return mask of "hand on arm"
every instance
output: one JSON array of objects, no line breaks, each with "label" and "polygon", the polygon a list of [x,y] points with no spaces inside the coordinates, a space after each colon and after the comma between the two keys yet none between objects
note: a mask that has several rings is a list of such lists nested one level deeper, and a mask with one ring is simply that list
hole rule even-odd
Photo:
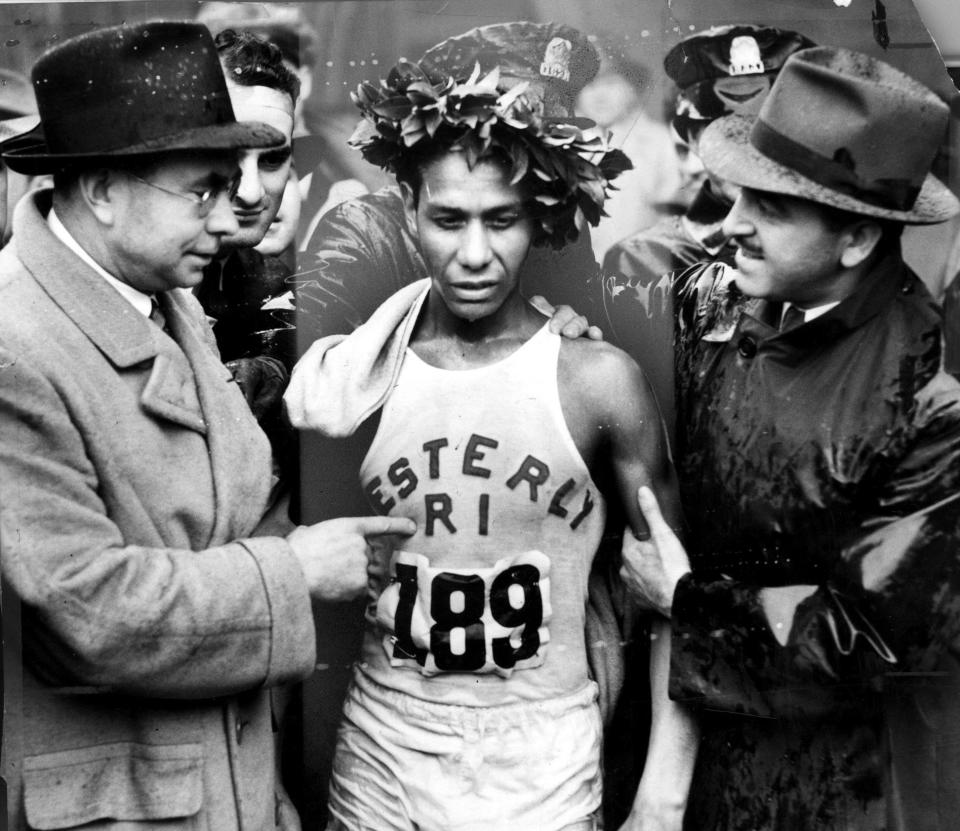
[{"label": "hand on arm", "polygon": [[644,607],[669,617],[676,585],[683,576],[690,571],[689,559],[679,539],[662,515],[656,496],[648,486],[639,487],[637,501],[648,529],[648,534],[632,535],[625,532],[622,547],[623,562],[620,573],[627,586]]},{"label": "hand on arm", "polygon": [[[671,630],[669,621],[657,617],[651,628],[651,663],[650,670],[652,713],[651,730],[646,762],[631,812],[620,831],[677,830],[681,829],[697,751],[698,729],[695,719],[687,708],[669,698],[668,687],[670,668]],[[690,570],[686,552],[661,513],[656,498],[649,487],[640,487],[637,502],[649,529],[649,540],[638,540],[626,530],[624,535],[622,576],[629,589],[650,608],[668,616],[674,589],[681,576]]]},{"label": "hand on arm", "polygon": [[[689,560],[673,528],[679,528],[680,509],[675,477],[668,455],[665,434],[654,396],[641,372],[625,358],[627,365],[615,389],[627,393],[609,397],[607,423],[614,470],[630,526],[625,533],[624,558],[621,574],[628,588],[651,608],[669,616],[673,589],[681,576],[689,570]],[[691,712],[668,696],[671,638],[669,621],[659,618],[653,622],[650,674],[652,709],[650,742],[644,771],[625,830],[654,829],[661,831],[680,831],[696,757],[698,730]],[[665,508],[662,513],[654,492],[658,493]]]}]

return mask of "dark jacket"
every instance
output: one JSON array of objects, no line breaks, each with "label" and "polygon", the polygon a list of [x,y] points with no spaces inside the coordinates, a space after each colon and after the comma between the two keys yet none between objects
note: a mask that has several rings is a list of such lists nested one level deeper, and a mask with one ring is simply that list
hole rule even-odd
[{"label": "dark jacket", "polygon": [[654,389],[672,438],[674,429],[674,375],[673,348],[674,318],[671,287],[674,276],[695,265],[712,259],[733,263],[733,247],[728,245],[721,232],[721,225],[732,204],[715,194],[708,180],[704,182],[685,214],[665,217],[654,225],[620,241],[607,252],[600,277],[591,284],[590,300],[583,309],[604,331],[606,337],[629,354],[642,366]]},{"label": "dark jacket", "polygon": [[[821,317],[782,333],[765,322],[773,304],[739,297],[723,265],[706,266],[677,283],[678,334],[677,355],[678,465],[693,573],[682,579],[675,596],[671,695],[700,707],[704,727],[687,824],[695,829],[951,829],[960,810],[960,751],[957,740],[960,706],[960,548],[960,384],[940,370],[940,313],[921,283],[894,252],[878,264],[866,286]],[[791,586],[809,586],[810,595],[794,609],[783,601]]]},{"label": "dark jacket", "polygon": [[211,320],[218,351],[240,388],[258,422],[269,437],[278,466],[289,465],[289,435],[282,415],[281,398],[289,378],[285,358],[295,350],[295,317],[291,287],[287,281],[292,269],[280,257],[263,255],[252,248],[234,250],[215,260],[205,269],[202,282],[194,291],[205,313]]},{"label": "dark jacket", "polygon": [[[295,284],[298,336],[301,354],[317,337],[351,332],[371,315],[379,305],[401,288],[427,276],[428,272],[416,240],[406,222],[399,187],[388,187],[337,205],[324,216],[299,260]],[[542,248],[532,248],[521,273],[521,285],[525,296],[542,294],[555,304],[566,303],[581,309],[589,280],[595,277],[598,267],[593,257],[588,234],[585,229],[576,242],[558,251]]]},{"label": "dark jacket", "polygon": [[203,279],[195,292],[206,314],[214,319],[213,328],[221,358],[225,361],[271,354],[273,341],[293,328],[292,312],[263,306],[290,291],[290,285],[286,282],[292,271],[279,257],[265,256],[251,248],[234,250],[212,262],[204,271]]}]

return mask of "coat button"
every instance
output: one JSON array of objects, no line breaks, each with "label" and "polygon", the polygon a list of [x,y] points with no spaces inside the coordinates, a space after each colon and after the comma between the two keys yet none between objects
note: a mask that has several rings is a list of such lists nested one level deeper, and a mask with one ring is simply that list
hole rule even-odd
[{"label": "coat button", "polygon": [[757,352],[757,345],[754,339],[748,336],[743,336],[738,343],[738,352],[743,357],[749,359],[755,356]]}]

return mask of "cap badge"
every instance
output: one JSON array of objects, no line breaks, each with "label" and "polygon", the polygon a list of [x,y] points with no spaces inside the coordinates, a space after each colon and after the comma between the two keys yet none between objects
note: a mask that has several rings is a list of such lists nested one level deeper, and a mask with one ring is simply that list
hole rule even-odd
[{"label": "cap badge", "polygon": [[572,43],[564,38],[556,37],[549,42],[546,48],[543,60],[540,67],[540,74],[544,76],[558,79],[566,82],[570,82],[570,56],[572,52]]},{"label": "cap badge", "polygon": [[762,59],[759,45],[754,37],[749,35],[742,35],[734,38],[731,43],[730,56],[729,75],[733,76],[764,73],[766,70]]}]

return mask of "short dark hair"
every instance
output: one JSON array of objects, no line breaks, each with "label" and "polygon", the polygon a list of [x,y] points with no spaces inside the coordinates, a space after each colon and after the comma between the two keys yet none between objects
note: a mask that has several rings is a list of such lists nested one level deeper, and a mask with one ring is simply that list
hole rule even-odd
[{"label": "short dark hair", "polygon": [[241,86],[264,86],[278,90],[289,95],[295,105],[301,88],[299,78],[283,64],[283,54],[278,46],[246,30],[225,29],[216,36],[215,43],[221,63],[229,80]]},{"label": "short dark hair", "polygon": [[[549,244],[554,223],[538,221],[553,217],[558,221],[564,218],[564,214],[573,214],[578,206],[574,199],[564,199],[555,183],[545,181],[528,169],[524,172],[517,169],[517,155],[501,145],[492,146],[476,158],[471,165],[483,162],[491,162],[499,166],[511,182],[518,186],[524,197],[524,205],[527,213],[534,221],[533,245],[544,246]],[[393,162],[394,174],[399,184],[405,184],[411,189],[414,205],[418,205],[424,170],[432,163],[451,152],[469,152],[463,148],[441,139],[424,139],[399,155]],[[501,142],[509,140],[509,133],[502,131]],[[546,203],[537,200],[537,196],[547,197]]]},{"label": "short dark hair", "polygon": [[870,222],[879,226],[881,231],[881,237],[874,251],[876,254],[889,252],[899,244],[905,225],[902,221],[880,218],[854,212],[829,205],[817,203],[827,227],[834,231],[838,231],[858,222]]}]

